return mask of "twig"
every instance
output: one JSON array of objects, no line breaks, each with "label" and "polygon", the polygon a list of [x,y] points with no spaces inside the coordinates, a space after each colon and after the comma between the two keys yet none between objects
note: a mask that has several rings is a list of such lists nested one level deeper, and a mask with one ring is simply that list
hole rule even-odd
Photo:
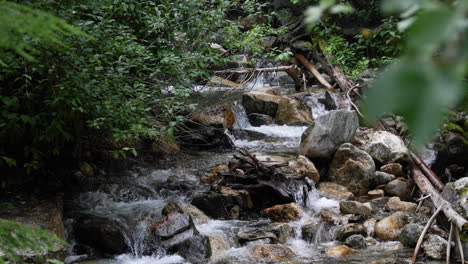
[{"label": "twig", "polygon": [[413,152],[410,152],[411,158],[430,181],[440,192],[444,187],[444,185],[434,172]]},{"label": "twig", "polygon": [[461,242],[460,236],[458,228],[456,228],[455,231],[456,238],[457,242],[457,246],[459,250],[458,250],[460,253],[461,263],[464,264],[465,264],[465,260],[464,255],[463,246]]},{"label": "twig", "polygon": [[355,105],[350,96],[350,92],[356,87],[353,87],[346,92],[346,96],[348,100],[353,107],[359,115],[360,116],[363,118],[364,118],[363,114],[360,112],[359,108]]},{"label": "twig", "polygon": [[450,264],[451,247],[451,242],[453,238],[453,233],[454,225],[451,221],[450,223],[450,228],[449,235],[447,243],[446,259],[446,263],[449,264]]},{"label": "twig", "polygon": [[425,235],[429,229],[431,227],[437,216],[442,210],[443,206],[440,206],[434,213],[424,228],[418,240],[414,251],[413,256],[411,259],[411,263],[415,263],[416,260]]},{"label": "twig", "polygon": [[301,54],[295,54],[295,56],[299,61],[308,71],[312,73],[317,80],[327,89],[334,93],[336,93],[336,90],[323,78],[315,67]]}]

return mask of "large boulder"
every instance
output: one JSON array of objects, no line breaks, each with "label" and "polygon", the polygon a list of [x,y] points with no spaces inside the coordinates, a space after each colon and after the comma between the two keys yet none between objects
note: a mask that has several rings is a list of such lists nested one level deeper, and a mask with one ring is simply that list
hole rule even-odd
[{"label": "large boulder", "polygon": [[321,158],[330,159],[340,145],[351,140],[355,133],[359,125],[358,117],[356,113],[353,111],[341,109],[332,111],[318,117],[304,132],[302,136],[299,153],[311,159]]},{"label": "large boulder", "polygon": [[377,237],[381,240],[386,241],[394,241],[398,240],[401,230],[407,222],[407,217],[403,212],[398,212],[382,219],[376,223],[375,228],[375,233]]},{"label": "large boulder", "polygon": [[165,217],[159,219],[152,223],[151,228],[152,233],[157,236],[162,238],[166,238],[174,236],[175,234],[183,232],[191,227],[190,216],[187,214],[182,214],[178,212],[173,212],[175,213],[171,213]]},{"label": "large boulder", "polygon": [[364,142],[363,149],[376,160],[384,164],[393,163],[397,161],[403,161],[409,159],[409,153],[407,148],[405,144],[401,138],[389,132],[385,131],[378,131],[368,130],[363,133]]},{"label": "large boulder", "polygon": [[255,113],[265,114],[270,116],[275,117],[277,112],[280,101],[283,97],[265,93],[259,92],[248,92],[243,95],[242,99],[242,103],[246,110],[248,114]]},{"label": "large boulder", "polygon": [[338,148],[332,161],[328,175],[330,180],[331,180],[346,187],[350,191],[355,194],[361,195],[367,193],[371,184],[371,179],[375,170],[375,165],[373,159],[368,154],[349,143],[345,143]]},{"label": "large boulder", "polygon": [[276,115],[276,123],[280,125],[310,125],[313,123],[312,114],[309,106],[304,103],[304,102],[286,97],[283,97],[279,102],[278,109]]}]

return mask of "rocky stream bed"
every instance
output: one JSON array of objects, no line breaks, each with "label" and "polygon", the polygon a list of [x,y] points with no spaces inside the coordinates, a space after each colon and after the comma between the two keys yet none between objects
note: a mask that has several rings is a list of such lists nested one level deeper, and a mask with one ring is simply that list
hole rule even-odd
[{"label": "rocky stream bed", "polygon": [[[411,255],[421,232],[434,210],[431,199],[417,200],[421,196],[409,175],[410,159],[408,149],[400,138],[388,132],[360,127],[358,117],[346,100],[336,94],[331,94],[320,89],[294,94],[285,88],[256,88],[221,110],[199,113],[192,118],[193,124],[186,125],[195,132],[185,134],[187,146],[207,145],[232,150],[223,152],[197,150],[189,151],[173,160],[133,166],[130,170],[103,171],[86,164],[75,174],[85,186],[65,203],[65,236],[70,244],[65,263],[194,263],[232,264],[252,263],[406,263]],[[430,230],[422,246],[421,263],[441,263],[445,258],[448,233],[446,219],[440,218]],[[446,186],[451,187],[453,204],[466,218],[468,178],[463,177]],[[436,156],[428,149],[425,156],[428,164],[435,163]],[[232,121],[226,120],[229,114],[233,116]],[[453,260],[460,254],[455,252]]]}]

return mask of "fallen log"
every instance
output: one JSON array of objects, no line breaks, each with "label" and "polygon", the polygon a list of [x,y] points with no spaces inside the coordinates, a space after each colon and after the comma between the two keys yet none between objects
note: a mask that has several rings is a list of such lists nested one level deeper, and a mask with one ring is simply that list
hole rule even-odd
[{"label": "fallen log", "polygon": [[341,68],[337,66],[330,63],[331,55],[324,55],[325,58],[319,54],[320,53],[316,51],[312,53],[313,58],[319,62],[320,62],[323,67],[324,67],[331,79],[335,81],[342,90],[342,91],[347,92],[353,87],[351,83],[345,75]]},{"label": "fallen log", "polygon": [[410,152],[411,157],[413,161],[424,174],[433,185],[436,188],[441,192],[444,187],[444,185],[434,172],[413,152]]},{"label": "fallen log", "polygon": [[423,173],[417,166],[413,165],[411,169],[412,175],[413,175],[413,179],[422,193],[430,195],[431,200],[436,208],[441,208],[447,218],[458,227],[458,228],[462,233],[468,232],[468,221],[454,210],[451,204],[442,197],[439,193],[432,185]]},{"label": "fallen log", "polygon": [[327,89],[334,93],[336,93],[336,90],[323,78],[315,67],[301,54],[295,54],[295,56],[299,61],[308,71],[312,73],[317,80]]}]

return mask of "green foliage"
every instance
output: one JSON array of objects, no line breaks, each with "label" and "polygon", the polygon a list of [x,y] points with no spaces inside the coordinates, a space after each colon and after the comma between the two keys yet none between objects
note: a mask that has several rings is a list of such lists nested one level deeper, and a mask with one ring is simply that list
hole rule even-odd
[{"label": "green foliage", "polygon": [[[60,155],[64,149],[70,149],[84,141],[101,147],[105,141],[110,154],[114,151],[121,157],[129,151],[122,149],[129,146],[136,137],[164,137],[172,139],[178,124],[183,121],[184,114],[193,109],[194,105],[185,103],[194,84],[210,78],[210,66],[224,63],[227,59],[209,45],[219,36],[228,43],[233,43],[233,50],[242,50],[255,54],[262,52],[261,45],[266,35],[278,33],[266,25],[259,25],[244,31],[234,29],[233,22],[225,19],[225,11],[240,3],[221,0],[134,1],[130,0],[76,1],[62,1],[58,0],[42,1],[23,0],[18,4],[1,0],[0,29],[2,36],[0,48],[0,81],[2,88],[0,92],[0,145],[0,166],[7,167],[16,166],[30,172],[39,169],[44,161]],[[247,12],[258,13],[262,6],[254,1],[240,1]]]},{"label": "green foliage", "polygon": [[[38,228],[31,227],[17,222],[0,219],[0,251],[5,255],[0,258],[0,263],[8,263],[5,261],[22,262],[21,256],[17,253],[24,252],[29,254],[33,253],[40,257],[42,252],[55,251],[67,245],[55,235]],[[57,260],[48,259],[47,261],[56,264]]]},{"label": "green foliage", "polygon": [[452,4],[448,5],[438,1],[386,1],[383,6],[388,9],[404,11],[403,16],[407,16],[408,9],[414,9],[408,18],[413,20],[407,31],[404,54],[399,61],[384,71],[368,92],[365,107],[367,115],[374,119],[384,112],[394,112],[403,115],[414,136],[415,142],[421,144],[431,137],[442,121],[448,108],[452,107],[463,98],[464,89],[461,81],[467,73],[468,59],[468,45],[466,36],[468,3],[464,1],[456,1]]},{"label": "green foliage", "polygon": [[[41,41],[63,46],[62,38],[67,35],[73,34],[80,35],[85,35],[81,31],[65,22],[65,21],[45,12],[12,2],[0,0],[0,10],[3,10],[0,14],[0,33],[3,37],[0,40],[0,48],[13,50],[20,55],[31,61],[35,58],[30,54],[35,52],[35,48],[31,42],[34,41]],[[8,66],[0,61],[0,66]]]}]

